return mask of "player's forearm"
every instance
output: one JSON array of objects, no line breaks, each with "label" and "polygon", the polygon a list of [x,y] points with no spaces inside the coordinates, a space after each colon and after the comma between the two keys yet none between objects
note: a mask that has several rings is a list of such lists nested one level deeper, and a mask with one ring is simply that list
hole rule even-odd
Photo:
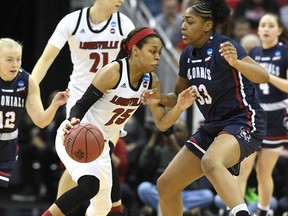
[{"label": "player's forearm", "polygon": [[55,59],[58,55],[60,51],[61,50],[51,44],[47,44],[41,56],[33,69],[32,74],[32,76],[39,85],[41,81],[42,81],[51,65],[54,61]]},{"label": "player's forearm", "polygon": [[280,90],[286,93],[288,93],[288,80],[280,78],[276,76],[270,74],[269,77],[270,75],[270,83],[272,84]]},{"label": "player's forearm", "polygon": [[177,95],[176,97],[175,93],[169,93],[167,94],[163,94],[161,95],[161,99],[160,104],[166,107],[172,108],[173,107],[174,107],[177,102]]},{"label": "player's forearm", "polygon": [[267,71],[264,68],[249,57],[246,57],[241,60],[238,60],[236,64],[232,66],[234,67],[239,71],[247,78],[251,81],[255,83],[265,83],[269,82],[269,75]]},{"label": "player's forearm", "polygon": [[54,117],[59,107],[60,106],[50,105],[45,111],[38,115],[38,117],[33,120],[34,124],[36,124],[38,127],[43,128],[50,124]]},{"label": "player's forearm", "polygon": [[37,84],[40,84],[41,82],[44,78],[48,70],[52,63],[52,61],[50,61],[50,62],[40,58],[38,62],[36,63],[35,67],[34,67],[32,72],[31,75],[33,77]]}]

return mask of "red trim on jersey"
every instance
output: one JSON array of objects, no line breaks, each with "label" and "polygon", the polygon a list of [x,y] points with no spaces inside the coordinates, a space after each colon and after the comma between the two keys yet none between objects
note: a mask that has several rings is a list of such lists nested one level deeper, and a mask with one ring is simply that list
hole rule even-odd
[{"label": "red trim on jersey", "polygon": [[236,91],[235,91],[237,99],[239,103],[240,108],[243,108],[244,106],[240,92],[240,86],[239,81],[237,77],[237,73],[239,73],[235,70],[237,69],[232,69],[232,74],[234,79]]},{"label": "red trim on jersey", "polygon": [[153,31],[153,30],[149,28],[146,28],[138,32],[132,37],[127,46],[128,52],[130,52],[132,48],[132,46],[136,44],[141,40],[147,36],[150,35],[154,34],[153,35],[157,34]]},{"label": "red trim on jersey", "polygon": [[[242,109],[244,107],[243,100],[240,93],[240,86],[239,79],[237,77],[237,73],[238,73],[236,69],[232,69],[232,72],[235,84],[236,90],[236,96],[239,103],[240,109]],[[250,127],[252,127],[251,116],[251,110],[250,112],[246,106],[246,118]]]},{"label": "red trim on jersey", "polygon": [[278,136],[274,137],[269,136],[265,136],[264,139],[274,141],[275,140],[279,140],[288,139],[288,135],[284,136],[286,135],[282,136]]},{"label": "red trim on jersey", "polygon": [[0,171],[0,175],[8,177],[12,176],[10,175],[12,174],[8,173]]}]

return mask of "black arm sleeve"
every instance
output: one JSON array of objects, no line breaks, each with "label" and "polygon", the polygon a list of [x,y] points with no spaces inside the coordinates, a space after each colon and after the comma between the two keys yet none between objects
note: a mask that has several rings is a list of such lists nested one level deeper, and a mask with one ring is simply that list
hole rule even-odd
[{"label": "black arm sleeve", "polygon": [[99,90],[93,85],[91,84],[87,89],[81,98],[76,103],[71,109],[69,119],[68,117],[69,122],[73,117],[78,118],[81,120],[89,109],[97,100],[103,96],[103,93]]}]

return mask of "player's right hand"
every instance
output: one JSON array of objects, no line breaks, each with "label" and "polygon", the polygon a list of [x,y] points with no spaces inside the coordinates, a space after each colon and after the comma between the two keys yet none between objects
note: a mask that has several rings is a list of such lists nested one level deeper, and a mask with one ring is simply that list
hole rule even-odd
[{"label": "player's right hand", "polygon": [[65,138],[65,135],[69,134],[69,130],[73,128],[75,125],[80,124],[80,119],[74,117],[69,121],[68,119],[63,129],[64,135]]}]

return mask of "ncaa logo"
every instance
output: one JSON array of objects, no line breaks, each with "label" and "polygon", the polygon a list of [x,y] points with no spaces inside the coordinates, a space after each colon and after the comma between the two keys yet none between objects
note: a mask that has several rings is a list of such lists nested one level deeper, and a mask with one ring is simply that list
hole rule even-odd
[{"label": "ncaa logo", "polygon": [[281,56],[281,51],[276,51],[275,54],[275,56]]},{"label": "ncaa logo", "polygon": [[112,27],[116,27],[117,23],[114,21],[112,21],[111,24]]},{"label": "ncaa logo", "polygon": [[23,80],[19,80],[18,83],[18,87],[23,87],[24,85],[24,81]]},{"label": "ncaa logo", "polygon": [[213,52],[212,48],[209,48],[207,51],[207,55],[210,56],[211,56]]}]

